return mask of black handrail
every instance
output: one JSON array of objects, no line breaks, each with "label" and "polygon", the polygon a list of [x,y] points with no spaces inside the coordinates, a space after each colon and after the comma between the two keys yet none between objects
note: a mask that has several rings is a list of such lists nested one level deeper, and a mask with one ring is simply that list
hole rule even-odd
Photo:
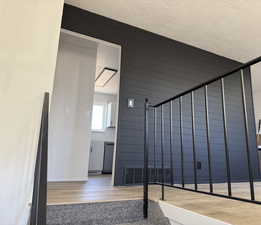
[{"label": "black handrail", "polygon": [[260,56],[240,66],[235,69],[222,75],[216,77],[205,82],[195,86],[192,88],[170,98],[154,105],[153,106],[153,107],[157,107],[164,104],[176,99],[189,93],[193,91],[203,87],[209,84],[219,80],[222,78],[224,78],[232,74],[248,67],[257,63],[261,61],[261,56]]},{"label": "black handrail", "polygon": [[[245,80],[245,69],[257,63],[261,62],[261,56],[236,68],[231,71],[198,85],[175,96],[154,105],[149,104],[147,98],[145,104],[145,116],[144,131],[145,135],[144,148],[144,210],[146,213],[145,219],[148,213],[148,184],[156,184],[161,186],[161,196],[164,201],[164,186],[186,190],[226,198],[259,204],[261,204],[261,201],[255,200],[255,194],[253,172],[249,140],[250,126],[248,123],[247,98]],[[250,199],[233,196],[231,184],[230,157],[228,142],[226,110],[225,93],[224,84],[225,86],[225,78],[236,73],[237,72],[241,72],[236,75],[240,75],[240,86],[242,103],[244,130],[244,137],[246,146],[245,151],[247,160],[248,176],[250,195]],[[224,139],[224,148],[228,195],[222,194],[214,193],[213,187],[212,170],[212,151],[210,143],[209,124],[209,112],[208,85],[216,81],[220,81],[221,104]],[[195,97],[194,92],[200,88],[204,88],[204,100],[206,131],[207,144],[208,174],[209,178],[208,182],[209,186],[209,191],[202,191],[198,190],[197,169],[196,153],[195,148],[195,102],[194,104]],[[181,186],[177,186],[173,181],[173,171],[171,171],[171,180],[170,184],[165,182],[165,174],[164,161],[163,140],[164,142],[165,131],[163,131],[165,119],[163,115],[163,109],[166,104],[170,104],[170,115],[169,119],[170,125],[169,135],[170,139],[170,166],[173,170],[172,148],[173,144],[172,142],[173,130],[172,131],[173,118],[172,113],[174,100],[177,100],[179,115],[179,130],[181,163],[180,161],[181,171]],[[194,189],[185,187],[184,175],[183,138],[183,96],[189,94],[190,94],[191,104],[191,119],[193,160],[194,178]],[[148,117],[150,108],[154,113],[154,159],[155,161],[156,125],[156,120],[155,116],[158,108],[160,110],[161,116],[161,122],[160,137],[161,145],[160,149],[161,153],[161,157],[162,171],[160,181],[149,182],[148,173],[149,158],[148,135],[149,131],[148,126]],[[252,84],[250,79],[250,103],[253,106]],[[156,170],[155,165],[154,161],[154,170]]]},{"label": "black handrail", "polygon": [[44,98],[42,112],[40,129],[38,145],[37,152],[35,168],[34,179],[34,184],[32,202],[30,220],[30,225],[46,225],[46,216],[47,194],[47,170],[48,148],[48,125],[49,103],[49,93],[45,93]]}]

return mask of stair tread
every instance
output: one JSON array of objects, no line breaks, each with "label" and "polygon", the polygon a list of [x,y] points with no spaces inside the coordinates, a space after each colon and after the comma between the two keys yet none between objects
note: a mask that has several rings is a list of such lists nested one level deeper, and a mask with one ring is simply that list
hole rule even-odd
[{"label": "stair tread", "polygon": [[100,203],[87,203],[80,204],[64,205],[48,206],[47,211],[47,225],[117,225],[169,225],[167,218],[163,214],[160,209],[157,203],[151,201],[149,205],[149,216],[147,221],[143,219],[143,200],[129,200],[127,201],[108,202]]}]

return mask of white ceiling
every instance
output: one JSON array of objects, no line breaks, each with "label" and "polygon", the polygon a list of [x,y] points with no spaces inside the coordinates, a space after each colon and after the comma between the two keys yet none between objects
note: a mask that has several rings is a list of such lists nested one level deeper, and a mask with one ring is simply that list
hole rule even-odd
[{"label": "white ceiling", "polygon": [[144,29],[209,51],[214,53],[240,61],[245,62],[253,58],[261,55],[261,31],[260,27],[261,17],[261,0],[219,0],[215,1],[211,0],[162,0],[158,1],[148,0],[115,0],[111,1],[105,0],[65,0],[65,2],[113,19],[133,25]]},{"label": "white ceiling", "polygon": [[118,71],[113,77],[105,86],[101,87],[95,83],[95,92],[99,93],[110,94],[118,94],[119,89],[120,75],[121,46],[100,40],[83,35],[63,29],[62,28],[60,36],[60,41],[62,41],[81,47],[93,48],[97,49],[96,67],[95,78],[100,74],[102,70],[106,67],[114,69]]},{"label": "white ceiling", "polygon": [[[261,56],[261,31],[260,27],[261,19],[261,0],[167,0],[161,0],[157,1],[149,0],[114,0],[110,1],[106,0],[65,0],[66,3],[73,5],[110,18],[147,30],[214,53],[223,56],[243,62],[246,62],[256,57]],[[254,79],[253,86],[254,91],[261,91],[261,68],[260,66],[252,70]]]},{"label": "white ceiling", "polygon": [[120,58],[121,56],[120,51],[121,51],[119,47],[117,46],[113,46],[107,45],[103,43],[98,43],[97,53],[96,72],[96,77],[100,74],[102,70],[106,67],[114,69],[118,71],[113,77],[105,86],[101,87],[99,87],[95,82],[95,92],[111,94],[117,94],[119,89],[120,75]]}]

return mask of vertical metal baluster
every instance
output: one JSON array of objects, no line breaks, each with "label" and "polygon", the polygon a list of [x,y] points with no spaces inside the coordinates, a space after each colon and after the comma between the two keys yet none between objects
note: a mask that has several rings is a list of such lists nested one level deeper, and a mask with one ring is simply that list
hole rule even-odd
[{"label": "vertical metal baluster", "polygon": [[162,186],[161,184],[162,195],[161,200],[164,200],[164,184],[165,180],[164,163],[164,120],[163,109],[163,105],[161,105],[161,158],[162,162],[161,160],[162,166]]},{"label": "vertical metal baluster", "polygon": [[249,135],[249,131],[248,118],[246,106],[246,98],[245,87],[244,74],[242,68],[240,72],[241,84],[242,99],[243,107],[244,120],[245,132],[246,146],[247,160],[248,166],[249,180],[250,188],[251,200],[255,200],[255,196],[253,180],[253,175],[251,163],[250,153],[249,140],[248,142]]},{"label": "vertical metal baluster", "polygon": [[204,88],[205,100],[205,108],[206,116],[205,117],[206,121],[206,127],[207,143],[208,157],[208,161],[209,177],[209,182],[210,192],[213,193],[213,188],[212,177],[211,162],[212,164],[211,156],[210,143],[209,126],[209,117],[208,100],[208,87],[207,84]]},{"label": "vertical metal baluster", "polygon": [[230,196],[232,196],[231,183],[230,166],[230,161],[228,145],[227,139],[228,141],[227,126],[226,109],[225,97],[224,82],[224,78],[221,78],[221,91],[222,97],[221,95],[222,103],[223,122],[224,138],[224,145],[225,149],[226,163],[227,176],[228,194]]},{"label": "vertical metal baluster", "polygon": [[147,218],[148,216],[148,156],[149,158],[148,153],[148,114],[149,106],[148,99],[145,99],[144,110],[144,148],[144,169],[143,184],[144,188],[143,205],[143,214],[144,218]]},{"label": "vertical metal baluster", "polygon": [[196,191],[198,189],[197,178],[197,174],[196,159],[197,161],[196,157],[195,140],[195,116],[194,99],[194,91],[192,91],[191,94],[191,113],[192,129],[192,144],[193,156],[194,172],[194,187]]},{"label": "vertical metal baluster", "polygon": [[156,144],[157,144],[156,140],[157,136],[156,137],[157,133],[157,129],[156,131],[157,127],[157,117],[156,119],[157,115],[156,108],[154,108],[154,182],[158,181],[157,180],[157,175],[156,170],[157,172],[156,167]]},{"label": "vertical metal baluster", "polygon": [[173,130],[172,126],[173,126],[172,109],[173,108],[172,101],[170,101],[170,160],[171,176],[171,185],[175,184],[174,183],[173,167],[173,160],[172,143],[173,145],[172,140],[173,136],[172,134]]},{"label": "vertical metal baluster", "polygon": [[182,110],[182,95],[179,99],[179,104],[180,120],[180,143],[181,159],[181,175],[182,185],[183,189],[185,187],[184,174],[184,163],[183,146],[183,131]]},{"label": "vertical metal baluster", "polygon": [[[252,112],[251,112],[253,119],[254,117],[255,118],[255,109],[254,105],[253,90],[252,82],[251,67],[249,66],[250,67],[245,68],[249,70],[249,77],[250,81],[249,79],[250,84],[249,82],[250,92],[250,101],[252,101],[248,104],[250,104],[252,108]],[[259,160],[259,155],[258,151],[254,151],[253,159],[254,158],[255,158]],[[254,131],[258,130],[257,129],[255,121],[255,119],[253,121],[253,122]],[[255,146],[256,150],[258,148],[257,143],[257,139],[255,139]],[[261,122],[259,119],[259,124],[258,131],[260,131],[260,128]],[[259,134],[258,137],[259,139]]]}]

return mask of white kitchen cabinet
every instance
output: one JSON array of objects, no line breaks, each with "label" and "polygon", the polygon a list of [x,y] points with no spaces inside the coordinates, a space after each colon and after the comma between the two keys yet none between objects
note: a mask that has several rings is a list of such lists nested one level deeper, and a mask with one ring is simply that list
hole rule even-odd
[{"label": "white kitchen cabinet", "polygon": [[102,171],[103,167],[104,149],[104,142],[102,141],[92,141],[91,144],[89,160],[89,173],[98,173]]}]

